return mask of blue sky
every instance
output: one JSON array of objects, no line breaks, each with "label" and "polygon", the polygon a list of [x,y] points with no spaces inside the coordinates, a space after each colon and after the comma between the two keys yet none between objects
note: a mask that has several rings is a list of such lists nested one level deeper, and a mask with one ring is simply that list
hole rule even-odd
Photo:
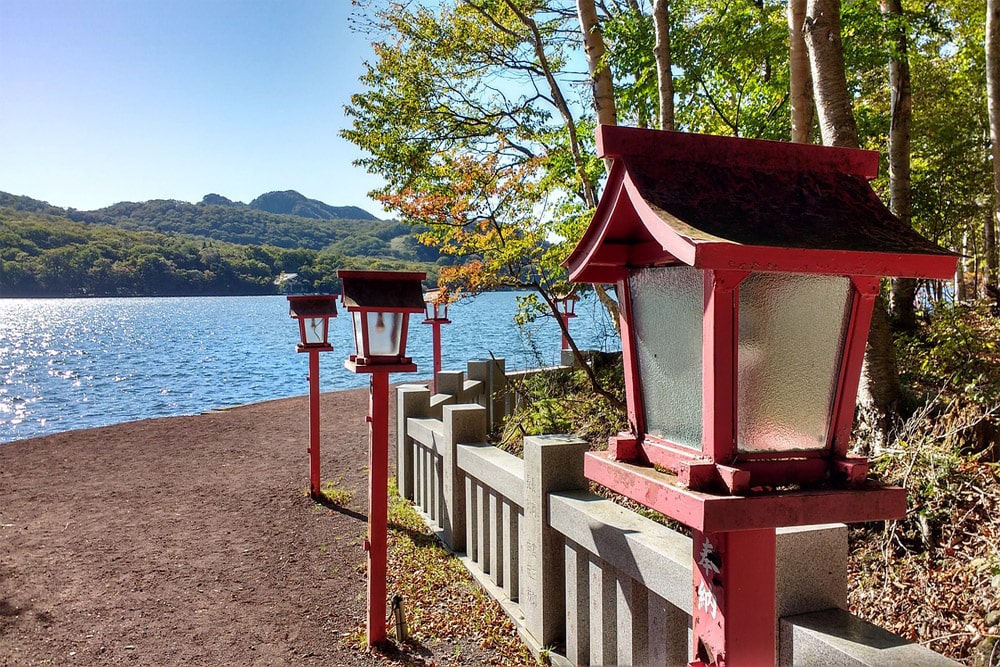
[{"label": "blue sky", "polygon": [[358,205],[382,218],[383,212],[366,194],[380,182],[351,163],[360,153],[337,133],[348,124],[342,108],[358,90],[363,61],[372,57],[367,37],[350,31],[351,0],[0,0],[0,190],[44,200],[54,205],[89,210],[121,201],[176,199],[196,202],[209,192],[246,202],[267,191],[293,189],[336,206]]}]

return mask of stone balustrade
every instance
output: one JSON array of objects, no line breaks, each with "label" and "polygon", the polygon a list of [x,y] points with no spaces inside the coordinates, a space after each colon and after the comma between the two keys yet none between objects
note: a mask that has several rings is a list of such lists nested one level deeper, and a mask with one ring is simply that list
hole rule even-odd
[{"label": "stone balustrade", "polygon": [[[583,471],[583,455],[589,444],[568,436],[533,436],[524,438],[523,459],[487,444],[487,433],[501,424],[510,401],[503,359],[470,362],[467,373],[443,372],[437,376],[439,393],[433,397],[425,386],[405,385],[397,389],[397,482],[400,494],[412,501],[446,546],[459,555],[478,582],[499,601],[532,651],[560,665],[687,665],[692,601],[691,538],[590,492]],[[842,524],[777,530],[777,604],[780,665],[941,665],[958,664],[923,647],[905,641],[844,611],[847,605],[847,529]]]}]

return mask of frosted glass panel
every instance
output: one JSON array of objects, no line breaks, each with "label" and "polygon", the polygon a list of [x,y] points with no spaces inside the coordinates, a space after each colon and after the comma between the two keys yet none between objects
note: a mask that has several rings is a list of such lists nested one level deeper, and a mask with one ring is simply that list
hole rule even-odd
[{"label": "frosted glass panel", "polygon": [[841,277],[762,273],[749,275],[740,286],[739,315],[737,446],[740,452],[776,452],[823,449],[826,443],[851,294],[850,279]]},{"label": "frosted glass panel", "polygon": [[399,352],[403,314],[398,313],[354,312],[356,343],[360,354],[363,354],[361,326],[363,317],[367,318],[369,348],[368,355],[372,357],[383,356],[397,356]]},{"label": "frosted glass panel", "polygon": [[649,268],[638,271],[629,279],[633,306],[636,350],[644,402],[647,433],[673,442],[700,450],[702,446],[702,329],[704,293],[703,272],[689,267]]},{"label": "frosted glass panel", "polygon": [[353,326],[355,338],[356,354],[363,357],[365,353],[365,350],[363,342],[363,313],[359,312],[353,312]]},{"label": "frosted glass panel", "polygon": [[368,313],[369,331],[369,351],[372,356],[396,356],[399,352],[401,326],[403,315],[399,313]]}]

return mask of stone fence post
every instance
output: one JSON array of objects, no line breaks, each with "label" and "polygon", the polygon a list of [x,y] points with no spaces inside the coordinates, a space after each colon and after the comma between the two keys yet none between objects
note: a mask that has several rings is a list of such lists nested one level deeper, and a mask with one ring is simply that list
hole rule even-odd
[{"label": "stone fence post", "polygon": [[397,436],[396,459],[396,468],[397,488],[401,497],[410,500],[414,500],[414,479],[413,446],[412,439],[408,436],[407,417],[424,418],[429,418],[431,391],[423,385],[402,385],[397,388],[397,419],[396,426]]},{"label": "stone fence post", "polygon": [[487,412],[484,407],[474,404],[444,405],[442,419],[444,430],[444,441],[439,449],[442,460],[441,481],[442,485],[443,507],[441,528],[443,541],[455,552],[464,552],[466,548],[466,519],[465,479],[458,466],[458,458],[457,445],[462,444],[476,444],[485,443],[487,438]]},{"label": "stone fence post", "polygon": [[488,427],[491,432],[501,426],[506,415],[506,386],[505,361],[502,357],[492,359],[485,359],[471,360],[467,363],[468,379],[482,381],[484,389],[484,395],[482,404],[488,409]]},{"label": "stone fence post", "polygon": [[439,394],[444,394],[453,396],[457,398],[462,392],[465,376],[462,371],[452,371],[442,370],[436,374],[437,388]]},{"label": "stone fence post", "polygon": [[553,492],[583,490],[589,488],[584,473],[584,454],[589,448],[588,442],[568,436],[550,435],[524,437],[524,464],[525,484],[521,547],[522,579],[520,602],[524,612],[526,628],[541,646],[547,646],[562,640],[566,624],[563,539],[557,531],[550,527],[549,512],[549,494]]}]

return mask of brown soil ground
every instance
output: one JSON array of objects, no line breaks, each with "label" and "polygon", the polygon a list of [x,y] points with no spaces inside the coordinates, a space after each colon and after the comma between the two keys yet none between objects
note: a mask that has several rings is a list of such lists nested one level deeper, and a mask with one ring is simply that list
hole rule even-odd
[{"label": "brown soil ground", "polygon": [[[263,403],[198,416],[156,419],[72,432],[0,445],[0,665],[346,665],[365,665],[386,660],[359,649],[357,639],[365,617],[364,538],[367,500],[367,389],[323,395],[322,477],[355,494],[347,508],[326,508],[308,499],[307,400],[303,397]],[[421,650],[426,664],[456,648],[445,644]]]}]

